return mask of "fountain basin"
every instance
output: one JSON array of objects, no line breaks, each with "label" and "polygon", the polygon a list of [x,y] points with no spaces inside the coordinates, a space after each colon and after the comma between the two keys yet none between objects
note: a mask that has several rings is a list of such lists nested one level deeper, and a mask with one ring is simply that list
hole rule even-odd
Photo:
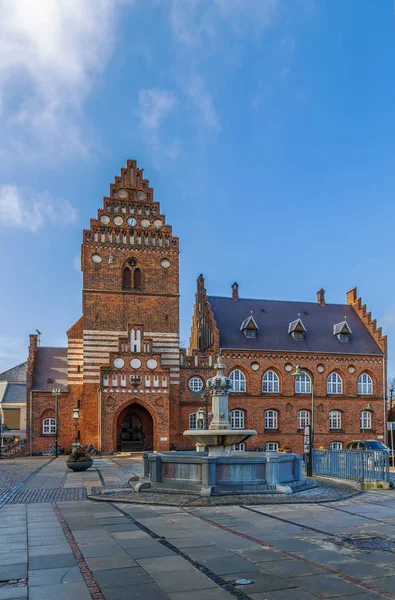
[{"label": "fountain basin", "polygon": [[208,456],[217,456],[221,455],[228,456],[231,454],[231,447],[232,445],[241,443],[258,433],[254,430],[218,429],[209,429],[207,430],[201,429],[195,430],[187,430],[183,432],[183,435],[188,437],[193,440],[195,444],[200,444],[208,447]]}]

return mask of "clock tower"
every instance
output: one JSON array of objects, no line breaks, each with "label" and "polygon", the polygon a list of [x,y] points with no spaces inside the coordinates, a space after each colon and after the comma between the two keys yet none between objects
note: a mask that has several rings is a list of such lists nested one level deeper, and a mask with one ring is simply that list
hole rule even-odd
[{"label": "clock tower", "polygon": [[69,331],[69,382],[79,396],[82,443],[96,443],[104,453],[118,450],[167,449],[170,443],[172,412],[178,401],[179,379],[179,243],[154,197],[154,193],[135,161],[129,160],[110,186],[109,195],[105,197],[96,217],[91,220],[89,229],[84,230],[81,252],[83,316]]}]

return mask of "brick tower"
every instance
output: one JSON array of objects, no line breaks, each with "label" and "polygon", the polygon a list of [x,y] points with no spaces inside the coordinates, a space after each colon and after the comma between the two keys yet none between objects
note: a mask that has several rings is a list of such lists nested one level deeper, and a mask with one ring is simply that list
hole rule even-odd
[{"label": "brick tower", "polygon": [[68,374],[69,390],[80,407],[79,429],[82,443],[96,443],[103,452],[111,452],[116,450],[169,449],[171,424],[178,401],[179,379],[179,244],[154,198],[153,190],[134,161],[128,160],[126,166],[110,186],[110,196],[104,198],[103,207],[84,232],[81,253],[81,266],[83,273],[83,315],[68,332]]}]

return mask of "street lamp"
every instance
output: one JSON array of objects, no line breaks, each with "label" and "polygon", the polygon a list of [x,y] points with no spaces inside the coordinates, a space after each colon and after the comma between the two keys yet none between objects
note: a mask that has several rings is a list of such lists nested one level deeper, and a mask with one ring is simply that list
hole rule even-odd
[{"label": "street lamp", "polygon": [[58,417],[59,409],[58,411],[59,400],[59,396],[62,390],[58,389],[53,389],[51,394],[55,395],[55,447],[55,456],[58,457]]},{"label": "street lamp", "polygon": [[77,448],[78,444],[78,424],[79,414],[80,410],[78,406],[75,406],[73,410],[73,417],[75,425],[75,445]]},{"label": "street lamp", "polygon": [[294,373],[290,374],[293,376],[298,377],[302,375],[305,370],[310,374],[311,378],[311,421],[309,431],[309,448],[307,466],[306,470],[307,476],[311,477],[313,474],[313,455],[314,433],[314,380],[312,372],[308,369],[299,365],[297,365]]},{"label": "street lamp", "polygon": [[200,407],[199,406],[197,413],[197,428],[199,429],[203,429],[204,427],[204,413],[202,408]]}]

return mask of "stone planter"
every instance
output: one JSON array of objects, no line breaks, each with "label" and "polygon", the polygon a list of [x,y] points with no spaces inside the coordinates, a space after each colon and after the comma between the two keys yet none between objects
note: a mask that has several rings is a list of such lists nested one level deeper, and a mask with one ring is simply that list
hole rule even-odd
[{"label": "stone planter", "polygon": [[93,459],[88,461],[68,462],[66,462],[68,468],[73,471],[85,471],[91,467],[93,463]]}]

